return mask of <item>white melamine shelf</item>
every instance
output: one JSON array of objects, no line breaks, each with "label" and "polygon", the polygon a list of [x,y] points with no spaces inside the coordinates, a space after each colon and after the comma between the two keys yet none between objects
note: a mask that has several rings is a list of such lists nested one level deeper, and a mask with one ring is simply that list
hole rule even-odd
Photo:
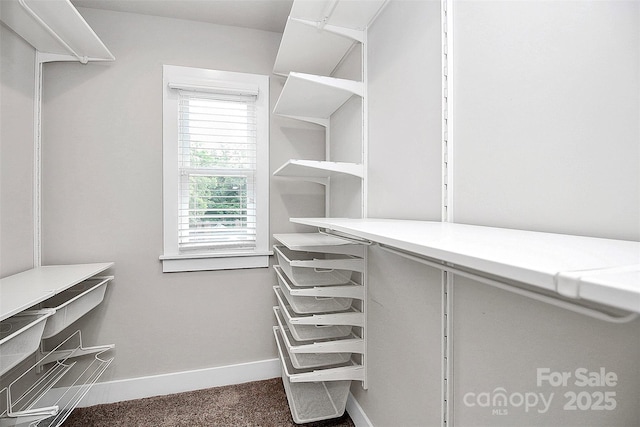
[{"label": "white melamine shelf", "polygon": [[381,219],[291,218],[292,222],[336,231],[375,242],[388,247],[425,257],[447,265],[462,268],[540,288],[564,296],[590,301],[633,312],[640,313],[640,242],[498,228],[439,222]]},{"label": "white melamine shelf", "polygon": [[113,262],[103,263],[46,266],[40,267],[0,279],[0,320],[4,320],[29,308],[91,277],[96,275],[113,266]]},{"label": "white melamine shelf", "polygon": [[42,54],[46,54],[44,60],[75,60],[85,63],[89,61],[111,61],[115,58],[69,0],[51,1],[23,0],[1,0],[0,5],[0,14],[2,21],[23,38]]},{"label": "white melamine shelf", "polygon": [[354,95],[364,96],[364,87],[363,82],[292,72],[287,79],[274,109],[274,113],[284,116],[295,118],[325,125],[330,116],[350,98]]},{"label": "white melamine shelf", "polygon": [[385,3],[385,0],[347,1],[294,1],[283,35],[274,67],[274,74],[286,75],[293,71],[330,76],[349,51],[354,43],[363,39],[363,32],[373,20]]},{"label": "white melamine shelf", "polygon": [[351,175],[362,179],[364,174],[362,164],[342,162],[319,161],[313,160],[292,160],[288,161],[272,174],[275,176],[295,178],[319,183],[325,185],[328,183],[327,179],[335,175]]}]

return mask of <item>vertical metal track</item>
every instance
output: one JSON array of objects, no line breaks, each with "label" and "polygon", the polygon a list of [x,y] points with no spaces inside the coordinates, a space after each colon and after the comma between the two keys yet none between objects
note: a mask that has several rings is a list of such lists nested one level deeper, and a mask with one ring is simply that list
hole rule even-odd
[{"label": "vertical metal track", "polygon": [[42,200],[41,197],[42,169],[41,154],[41,132],[42,128],[41,123],[42,99],[43,63],[40,53],[36,51],[35,59],[34,82],[34,119],[33,128],[34,132],[33,153],[33,200],[32,204],[33,214],[33,267],[36,268],[42,266],[42,242],[41,209]]},{"label": "vertical metal track", "polygon": [[[367,205],[368,207],[367,199],[368,191],[367,187],[368,161],[368,77],[367,46],[368,28],[363,33],[363,38],[361,44],[361,77],[364,84],[364,95],[361,100],[362,122],[362,126],[361,149],[362,157],[361,161],[363,165],[364,175],[361,184],[361,215],[363,219],[368,217]],[[362,356],[362,363],[364,367],[364,380],[362,384],[363,389],[368,390],[368,320],[367,322],[368,314],[368,287],[367,283],[368,279],[368,259],[369,249],[365,246],[364,261],[364,270],[361,277],[362,283],[364,287],[364,298],[362,302],[362,310],[364,314],[364,326],[362,329],[362,337],[364,341],[365,350]]]},{"label": "vertical metal track", "polygon": [[[452,143],[452,95],[453,91],[452,76],[453,69],[452,64],[452,29],[451,8],[454,0],[441,0],[442,74],[442,208],[441,218],[443,222],[449,222],[453,220],[452,200],[453,182],[452,156],[453,150]],[[442,271],[442,278],[441,307],[442,313],[441,366],[441,385],[442,393],[441,422],[442,427],[453,426],[453,406],[452,397],[453,367],[452,310],[453,274]]]}]

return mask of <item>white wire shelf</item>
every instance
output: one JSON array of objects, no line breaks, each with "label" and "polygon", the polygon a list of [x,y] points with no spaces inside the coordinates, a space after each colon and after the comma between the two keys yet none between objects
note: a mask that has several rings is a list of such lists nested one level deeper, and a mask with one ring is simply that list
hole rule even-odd
[{"label": "white wire shelf", "polygon": [[[28,425],[32,427],[42,426],[51,427],[60,426],[65,421],[72,411],[113,361],[113,357],[108,359],[102,358],[103,353],[113,348],[113,345],[94,347],[83,347],[81,333],[76,331],[50,352],[45,355],[38,362],[12,382],[8,387],[0,391],[0,395],[6,399],[6,409],[0,415],[0,426]],[[37,381],[24,390],[23,378],[28,375],[34,375],[45,365],[50,367],[41,374],[38,374]],[[68,386],[60,388],[53,388],[64,378],[69,382]],[[86,354],[92,354],[94,358],[87,358],[82,361],[76,358]],[[60,354],[65,354],[64,358],[60,358]]]},{"label": "white wire shelf", "polygon": [[78,61],[84,63],[91,61],[113,61],[115,58],[69,0],[46,1],[30,0],[1,0],[0,5],[0,15],[3,22],[29,43],[39,52],[44,55],[43,60]]}]

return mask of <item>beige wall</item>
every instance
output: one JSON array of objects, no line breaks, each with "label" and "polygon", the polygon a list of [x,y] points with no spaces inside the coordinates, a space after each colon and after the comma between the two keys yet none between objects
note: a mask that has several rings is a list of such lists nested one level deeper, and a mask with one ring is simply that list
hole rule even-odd
[{"label": "beige wall", "polygon": [[[117,58],[115,62],[95,64],[57,63],[45,65],[43,128],[43,260],[45,264],[115,261],[115,280],[108,290],[104,303],[81,323],[88,341],[99,343],[115,343],[116,359],[103,380],[131,378],[274,358],[276,351],[271,330],[274,276],[272,269],[162,274],[159,258],[162,253],[162,66],[166,64],[255,73],[270,75],[281,34],[171,19],[81,8],[81,13]],[[323,196],[295,186],[274,181],[271,190],[271,233],[292,231],[288,216],[317,216],[322,214]],[[298,125],[272,116],[271,123],[271,169],[278,167],[285,157],[322,155],[322,148],[294,142]],[[271,102],[275,103],[283,84],[282,79],[271,77]],[[303,204],[291,205],[298,192],[304,192]]]},{"label": "beige wall", "polygon": [[35,50],[8,28],[0,23],[0,277],[11,275],[33,267],[33,188],[34,114],[35,58]]}]

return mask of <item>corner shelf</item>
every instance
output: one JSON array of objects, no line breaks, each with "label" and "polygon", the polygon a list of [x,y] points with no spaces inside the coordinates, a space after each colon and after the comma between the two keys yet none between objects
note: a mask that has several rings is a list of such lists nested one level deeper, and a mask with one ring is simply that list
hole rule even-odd
[{"label": "corner shelf", "polygon": [[91,61],[114,61],[114,57],[69,0],[59,1],[11,0],[1,0],[0,5],[0,18],[3,22],[35,48],[41,54],[43,62],[52,61],[77,61],[84,63]]},{"label": "corner shelf", "polygon": [[322,125],[327,126],[330,116],[350,98],[354,95],[364,97],[364,83],[355,81],[307,74],[291,72],[288,77],[274,109],[274,114],[311,122]]},{"label": "corner shelf", "polygon": [[322,75],[331,75],[351,49],[356,42],[362,42],[364,38],[364,31],[386,3],[386,0],[350,1],[332,1],[326,0],[311,2],[294,2],[289,18],[286,25],[274,67],[274,73],[285,76],[292,71]]},{"label": "corner shelf", "polygon": [[363,166],[360,164],[341,162],[318,161],[312,160],[289,160],[282,166],[273,173],[274,176],[294,178],[314,182],[325,185],[328,183],[328,179],[332,176],[341,174],[354,176],[363,179]]}]

